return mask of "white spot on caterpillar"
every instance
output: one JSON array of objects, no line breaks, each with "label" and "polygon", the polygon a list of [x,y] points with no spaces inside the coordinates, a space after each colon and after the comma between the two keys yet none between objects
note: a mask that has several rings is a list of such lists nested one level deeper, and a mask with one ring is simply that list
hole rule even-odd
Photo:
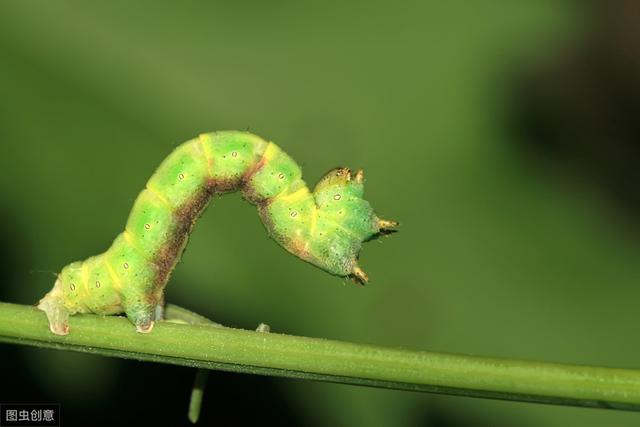
[{"label": "white spot on caterpillar", "polygon": [[332,197],[335,198],[333,199],[337,201],[341,199],[341,195],[340,194],[336,194]]},{"label": "white spot on caterpillar", "polygon": [[152,226],[148,223],[145,223],[144,226],[145,229],[149,230],[151,227]]},{"label": "white spot on caterpillar", "polygon": [[284,179],[285,175],[283,173],[279,173],[278,176],[279,179]]},{"label": "white spot on caterpillar", "polygon": [[233,158],[237,157],[237,153],[238,152],[234,151],[231,153],[232,157],[235,157]]},{"label": "white spot on caterpillar", "polygon": [[183,180],[185,177],[186,176],[182,173],[180,173],[178,177],[179,177],[180,180]]},{"label": "white spot on caterpillar", "polygon": [[123,265],[124,269],[128,269],[129,268],[129,264],[127,262],[123,263]]},{"label": "white spot on caterpillar", "polygon": [[100,288],[101,285],[99,281],[96,281],[95,283],[95,287],[98,288]]},{"label": "white spot on caterpillar", "polygon": [[297,216],[297,212],[296,211],[292,211],[290,214],[291,217],[294,218]]},{"label": "white spot on caterpillar", "polygon": [[70,284],[70,289],[71,291],[75,291],[75,284],[73,283]]}]

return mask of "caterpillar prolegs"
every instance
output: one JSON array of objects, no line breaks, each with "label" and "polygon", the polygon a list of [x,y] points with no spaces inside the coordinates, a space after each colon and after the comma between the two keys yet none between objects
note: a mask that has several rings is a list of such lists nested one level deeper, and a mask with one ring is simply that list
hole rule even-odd
[{"label": "caterpillar prolegs", "polygon": [[363,199],[363,173],[360,169],[354,175],[348,168],[336,168],[327,173],[318,183],[312,193],[303,181],[300,167],[275,144],[250,133],[235,131],[222,131],[202,135],[179,146],[162,162],[135,201],[124,230],[106,252],[83,261],[73,262],[62,269],[52,289],[40,300],[38,308],[46,312],[51,332],[64,336],[68,331],[68,316],[77,313],[116,314],[124,312],[139,332],[149,332],[162,309],[164,288],[185,247],[193,225],[213,195],[240,190],[245,199],[256,206],[260,217],[270,236],[292,254],[334,275],[350,278],[364,285],[369,279],[356,262],[363,242],[398,226],[398,222],[377,218],[368,202]]}]

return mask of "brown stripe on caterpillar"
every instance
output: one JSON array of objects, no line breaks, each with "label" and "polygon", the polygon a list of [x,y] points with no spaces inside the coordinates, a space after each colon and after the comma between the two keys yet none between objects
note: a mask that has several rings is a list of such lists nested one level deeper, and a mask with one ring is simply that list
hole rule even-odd
[{"label": "brown stripe on caterpillar", "polygon": [[241,191],[244,198],[250,203],[259,206],[263,205],[263,202],[269,200],[269,198],[257,197],[255,190],[248,185],[254,175],[258,172],[267,164],[267,160],[265,157],[266,149],[266,145],[265,148],[261,155],[260,159],[246,171],[242,177],[241,187]]},{"label": "brown stripe on caterpillar", "polygon": [[177,225],[166,245],[165,244],[160,250],[154,262],[158,266],[159,270],[155,279],[155,286],[160,287],[164,286],[168,280],[172,271],[177,263],[187,243],[190,234],[196,221],[205,209],[211,197],[215,194],[221,194],[227,192],[235,191],[241,184],[243,178],[221,179],[215,179],[209,178],[201,189],[182,206],[177,209],[173,214],[177,221]]},{"label": "brown stripe on caterpillar", "polygon": [[236,191],[242,184],[242,176],[237,178],[221,179],[209,178],[206,183],[206,187],[211,194],[221,194]]},{"label": "brown stripe on caterpillar", "polygon": [[183,205],[172,214],[178,223],[167,243],[161,247],[157,255],[153,261],[158,268],[155,278],[154,283],[156,287],[163,287],[168,280],[171,273],[178,261],[186,245],[189,236],[198,218],[204,211],[213,193],[207,184]]}]

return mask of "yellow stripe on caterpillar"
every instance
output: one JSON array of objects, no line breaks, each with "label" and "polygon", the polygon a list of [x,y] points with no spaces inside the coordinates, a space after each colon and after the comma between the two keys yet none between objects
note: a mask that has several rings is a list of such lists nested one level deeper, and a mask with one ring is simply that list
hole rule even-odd
[{"label": "yellow stripe on caterpillar", "polygon": [[293,203],[301,200],[311,195],[311,193],[308,188],[309,187],[304,186],[290,194],[279,196],[279,200]]},{"label": "yellow stripe on caterpillar", "polygon": [[120,279],[117,275],[115,271],[109,262],[106,256],[103,255],[103,261],[107,269],[108,273],[112,280],[114,289],[118,292],[120,292],[122,288],[122,283]]},{"label": "yellow stripe on caterpillar", "polygon": [[262,160],[265,162],[268,162],[274,159],[281,151],[281,150],[277,145],[272,142],[269,142],[262,156]]},{"label": "yellow stripe on caterpillar", "polygon": [[207,172],[208,177],[211,177],[211,169],[213,165],[211,153],[209,152],[207,143],[211,141],[211,135],[207,133],[199,135],[198,139],[207,165]]},{"label": "yellow stripe on caterpillar", "polygon": [[82,287],[84,296],[86,297],[89,295],[88,284],[88,278],[89,274],[88,269],[88,264],[86,261],[82,263],[81,272]]},{"label": "yellow stripe on caterpillar", "polygon": [[146,187],[146,189],[150,191],[155,197],[172,210],[173,210],[173,207],[169,201],[159,192],[150,185],[147,182]]},{"label": "yellow stripe on caterpillar", "polygon": [[148,260],[150,259],[149,255],[145,253],[145,252],[141,250],[139,245],[135,238],[135,236],[125,228],[123,235],[126,242],[137,252],[144,258]]}]

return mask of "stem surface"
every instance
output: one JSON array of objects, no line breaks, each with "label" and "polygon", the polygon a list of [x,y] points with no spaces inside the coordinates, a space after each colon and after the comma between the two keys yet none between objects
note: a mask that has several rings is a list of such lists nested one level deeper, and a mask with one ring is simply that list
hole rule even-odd
[{"label": "stem surface", "polygon": [[[115,316],[75,315],[70,318],[70,335],[58,337],[49,331],[45,314],[32,306],[0,303],[0,342],[4,342],[75,351],[132,359],[210,369],[308,379],[359,385],[487,398],[640,411],[640,370],[586,366],[405,350],[330,340],[259,332],[208,325],[158,322],[150,334],[139,334],[126,318]],[[168,306],[175,314],[179,308]]]}]

